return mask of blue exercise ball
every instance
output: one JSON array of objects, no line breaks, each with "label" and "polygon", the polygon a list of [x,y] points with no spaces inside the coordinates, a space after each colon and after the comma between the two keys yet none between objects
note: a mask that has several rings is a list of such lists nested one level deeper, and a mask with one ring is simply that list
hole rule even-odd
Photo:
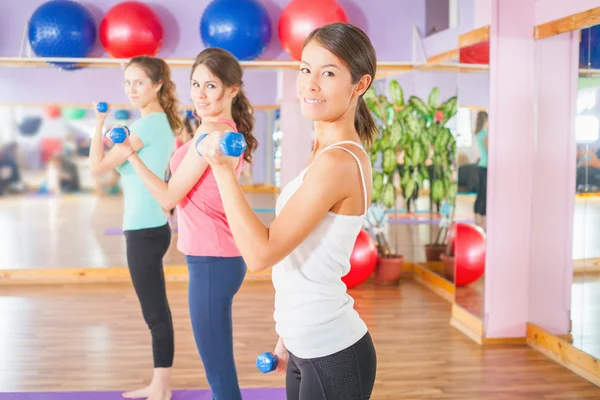
[{"label": "blue exercise ball", "polygon": [[205,47],[216,47],[224,49],[230,52],[240,61],[252,60],[258,57],[267,47],[271,38],[271,20],[265,8],[257,0],[215,0],[206,7],[201,19],[200,26],[200,34]]},{"label": "blue exercise ball", "polygon": [[[97,35],[95,22],[90,12],[82,5],[70,0],[52,0],[41,5],[31,16],[28,26],[28,37],[30,45],[37,56],[44,57],[70,57],[74,58],[87,57],[95,43]],[[80,69],[75,63],[61,63],[52,63],[60,69],[69,70]]]},{"label": "blue exercise ball", "polygon": [[115,111],[114,117],[115,119],[120,121],[124,120],[128,120],[130,118],[130,114],[128,110],[124,109],[120,109]]},{"label": "blue exercise ball", "polygon": [[579,62],[580,68],[600,69],[600,24],[589,28],[583,29],[581,30],[580,53],[580,60]]}]

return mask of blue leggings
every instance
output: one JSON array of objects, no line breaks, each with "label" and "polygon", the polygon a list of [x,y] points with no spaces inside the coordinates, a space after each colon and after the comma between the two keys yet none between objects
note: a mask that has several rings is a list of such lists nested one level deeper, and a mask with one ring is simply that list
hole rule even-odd
[{"label": "blue leggings", "polygon": [[233,352],[232,321],[232,302],[244,279],[246,272],[246,265],[242,257],[232,257],[186,256],[189,273],[189,292],[188,296],[190,315],[195,341],[203,363],[208,381],[212,391],[214,400],[242,400],[241,393],[239,386]]}]

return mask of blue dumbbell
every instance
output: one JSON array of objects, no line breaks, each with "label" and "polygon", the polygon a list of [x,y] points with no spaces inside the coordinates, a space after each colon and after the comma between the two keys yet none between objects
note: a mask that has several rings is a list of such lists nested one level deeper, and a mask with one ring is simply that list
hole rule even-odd
[{"label": "blue dumbbell", "polygon": [[256,364],[257,368],[264,374],[274,371],[277,367],[278,357],[271,352],[261,354],[257,357]]},{"label": "blue dumbbell", "polygon": [[105,113],[108,109],[108,104],[105,102],[99,102],[96,107],[97,111],[101,113]]},{"label": "blue dumbbell", "polygon": [[105,136],[109,138],[112,142],[116,144],[123,143],[126,138],[130,136],[130,131],[128,127],[126,126],[117,126],[112,129],[105,134]]},{"label": "blue dumbbell", "polygon": [[[223,154],[227,156],[237,157],[241,156],[244,152],[247,146],[243,134],[238,133],[234,132],[227,132],[222,139],[220,145],[220,149]],[[196,150],[200,142],[209,134],[203,134],[197,139],[196,144]],[[201,157],[203,155],[197,150]]]}]

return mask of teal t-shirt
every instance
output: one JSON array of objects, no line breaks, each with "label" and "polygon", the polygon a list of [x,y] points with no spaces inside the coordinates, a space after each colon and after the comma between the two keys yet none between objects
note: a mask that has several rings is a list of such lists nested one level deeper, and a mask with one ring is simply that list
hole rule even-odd
[{"label": "teal t-shirt", "polygon": [[[161,226],[167,223],[167,219],[161,205],[147,189],[129,162],[127,161],[116,168],[121,176],[124,200],[123,230],[137,230]],[[175,136],[169,124],[166,114],[157,112],[145,116],[137,120],[129,127],[131,132],[140,138],[144,145],[138,154],[142,161],[154,174],[163,179],[171,156],[174,150]]]},{"label": "teal t-shirt", "polygon": [[489,136],[488,135],[488,131],[484,129],[476,133],[476,138],[477,142],[480,152],[480,158],[478,164],[479,167],[487,168],[488,164],[488,153],[484,143],[484,139]]}]

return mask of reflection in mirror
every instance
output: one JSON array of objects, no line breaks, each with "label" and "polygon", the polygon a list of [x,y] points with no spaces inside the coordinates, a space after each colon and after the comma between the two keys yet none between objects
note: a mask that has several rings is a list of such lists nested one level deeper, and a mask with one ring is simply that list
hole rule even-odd
[{"label": "reflection in mirror", "polygon": [[[89,163],[90,139],[95,130],[95,117],[90,105],[66,106],[61,105],[0,107],[0,232],[4,245],[0,257],[0,271],[23,269],[60,269],[123,267],[127,266],[125,244],[122,235],[123,197],[120,176],[114,171],[98,176],[91,174]],[[274,181],[277,148],[275,143],[279,133],[275,122],[276,112],[275,108],[255,110],[255,133],[264,144],[272,136],[271,144],[261,149],[269,157],[256,153],[257,160],[269,159],[270,163],[255,162],[252,170],[245,171],[240,178],[251,204],[265,223],[270,223],[274,217],[275,194],[269,184]],[[166,211],[172,230],[172,243],[164,259],[165,266],[185,266],[183,255],[176,248],[178,227],[176,212]],[[112,111],[105,124],[105,131],[118,123],[130,125],[140,116],[137,111],[127,108]],[[192,137],[197,125],[193,116],[182,110],[182,115],[186,120],[186,129],[179,134],[184,142]],[[104,145],[107,150],[112,146],[112,142],[105,138]]]},{"label": "reflection in mirror", "polygon": [[459,136],[457,142],[458,190],[454,220],[454,258],[455,270],[454,281],[456,288],[455,303],[468,312],[481,320],[483,319],[485,252],[486,245],[485,226],[487,211],[488,126],[489,80],[489,41],[476,44],[469,48],[461,49],[461,55],[465,53],[465,61],[480,67],[461,70],[459,78],[459,100],[460,106],[457,118]]},{"label": "reflection in mirror", "polygon": [[600,26],[582,29],[579,50],[579,82],[577,96],[577,114],[575,120],[576,159],[575,200],[573,228],[573,266],[574,274],[572,287],[571,308],[572,329],[571,336],[575,347],[595,357],[600,359],[600,319],[599,315],[600,295],[600,147],[599,133],[600,102]]},{"label": "reflection in mirror", "polygon": [[[455,192],[455,119],[457,108],[457,73],[447,71],[413,71],[376,82],[372,94],[368,99],[371,110],[377,117],[384,133],[375,144],[371,153],[376,164],[375,188],[381,191],[376,191],[374,202],[368,215],[369,224],[377,230],[385,229],[385,235],[391,239],[394,254],[416,263],[444,280],[446,275],[439,255],[445,251],[446,229],[449,225],[451,199]],[[452,282],[446,281],[448,296],[453,294]],[[380,247],[388,245],[380,239]],[[453,268],[450,264],[449,275]]]}]

